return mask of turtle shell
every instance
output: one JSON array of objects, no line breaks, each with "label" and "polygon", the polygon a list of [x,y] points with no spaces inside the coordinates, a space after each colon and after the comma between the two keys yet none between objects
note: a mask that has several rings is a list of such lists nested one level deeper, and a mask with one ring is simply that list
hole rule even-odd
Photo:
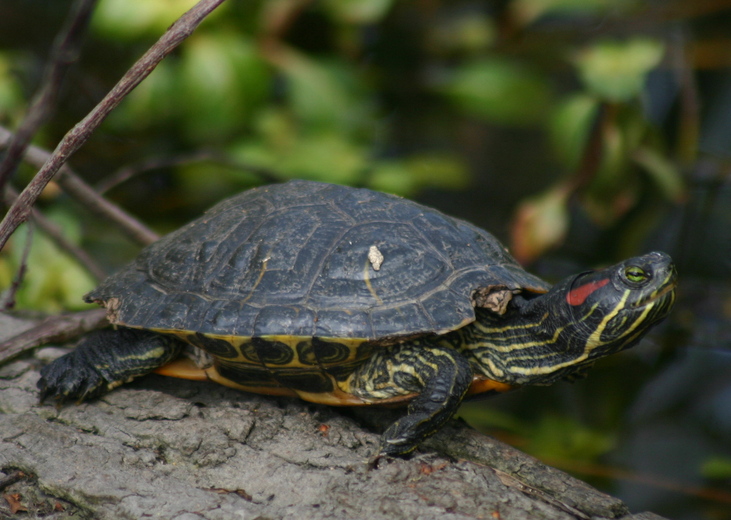
[{"label": "turtle shell", "polygon": [[395,196],[362,189],[305,181],[293,181],[250,190],[221,202],[198,219],[147,247],[137,259],[86,296],[86,300],[105,304],[111,322],[132,327],[208,337],[245,338],[267,337],[314,338],[379,342],[429,333],[447,333],[475,320],[475,291],[496,287],[515,292],[522,290],[545,292],[549,285],[524,271],[492,235],[472,225],[416,203]]}]

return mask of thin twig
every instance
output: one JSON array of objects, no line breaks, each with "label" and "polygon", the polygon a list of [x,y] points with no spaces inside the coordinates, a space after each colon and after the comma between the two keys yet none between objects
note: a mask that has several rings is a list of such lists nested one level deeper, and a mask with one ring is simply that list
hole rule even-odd
[{"label": "thin twig", "polygon": [[[107,274],[85,251],[68,240],[62,233],[58,226],[45,217],[40,211],[33,209],[31,213],[31,221],[35,222],[42,231],[55,243],[57,247],[71,256],[97,280],[105,278]],[[6,186],[5,201],[9,207],[17,198],[19,194],[10,186]]]},{"label": "thin twig", "polygon": [[[68,165],[64,164],[58,172],[57,182],[69,195],[86,209],[98,216],[110,222],[120,229],[122,233],[136,243],[142,245],[147,245],[157,240],[158,235],[138,220],[113,203],[101,196],[90,186],[83,181]],[[25,152],[25,161],[34,166],[40,168],[50,159],[51,153],[34,145],[30,145]],[[0,150],[12,140],[13,133],[0,125]]]},{"label": "thin twig", "polygon": [[0,366],[27,351],[50,342],[61,343],[68,341],[85,333],[108,325],[105,309],[94,309],[64,315],[50,316],[31,328],[12,337],[0,343]]},{"label": "thin twig", "polygon": [[182,154],[177,156],[152,158],[141,161],[137,163],[124,166],[97,184],[96,189],[99,194],[104,193],[133,177],[152,170],[199,162],[210,162],[240,170],[249,172],[257,176],[265,183],[275,183],[281,181],[282,177],[275,174],[272,170],[235,160],[220,152],[204,150],[188,154]]},{"label": "thin twig", "polygon": [[40,88],[33,100],[24,119],[15,133],[14,137],[0,166],[0,194],[6,185],[22,160],[23,155],[33,136],[55,111],[57,99],[66,73],[69,68],[77,59],[79,52],[96,0],[77,0],[73,7],[62,29],[54,42],[51,54],[51,58],[44,72]]},{"label": "thin twig", "polygon": [[159,62],[188,37],[207,15],[226,0],[201,0],[173,24],[168,30],[130,69],[95,108],[65,135],[49,159],[23,191],[0,223],[0,250],[4,247],[9,237],[21,223],[28,218],[31,208],[45,187],[71,155],[84,144],[112,110],[145,78],[152,72]]},{"label": "thin twig", "polygon": [[116,225],[128,238],[141,245],[149,245],[158,239],[159,235],[145,226],[138,220],[130,215],[118,206],[112,203],[100,195],[89,185],[78,176],[63,168],[57,179],[59,185],[78,202],[82,204],[86,209]]},{"label": "thin twig", "polygon": [[21,256],[20,264],[17,271],[16,276],[4,296],[5,301],[2,304],[2,310],[9,310],[15,308],[15,296],[24,279],[27,269],[27,264],[33,239],[33,234],[34,228],[31,221],[28,226],[26,236],[25,242]]}]

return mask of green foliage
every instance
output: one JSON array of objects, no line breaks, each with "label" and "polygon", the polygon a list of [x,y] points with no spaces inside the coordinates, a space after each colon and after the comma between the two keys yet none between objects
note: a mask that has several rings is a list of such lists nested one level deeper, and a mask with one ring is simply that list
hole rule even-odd
[{"label": "green foliage", "polygon": [[355,24],[364,24],[377,22],[388,12],[394,0],[327,0],[323,2],[326,8],[334,18],[338,19],[344,22]]},{"label": "green foliage", "polygon": [[292,51],[284,51],[278,62],[279,70],[286,82],[286,95],[290,109],[301,125],[306,126],[315,131],[345,131],[353,135],[353,130],[368,123],[375,114],[367,112],[366,101],[354,69],[342,63],[325,60],[315,60],[303,54]]},{"label": "green foliage", "polygon": [[178,89],[169,89],[168,94],[180,94],[176,115],[182,119],[187,135],[192,142],[203,144],[215,143],[240,129],[241,122],[250,118],[265,100],[270,88],[270,75],[267,66],[257,52],[255,43],[242,35],[225,30],[213,32],[204,32],[190,38],[183,48],[176,79],[179,84]]},{"label": "green foliage", "polygon": [[566,15],[570,16],[585,15],[595,15],[600,16],[627,11],[632,7],[637,4],[637,0],[515,0],[512,5],[517,18],[527,23],[533,22],[550,15]]},{"label": "green foliage", "polygon": [[602,99],[613,102],[627,102],[637,97],[643,89],[647,74],[660,63],[664,53],[664,47],[662,43],[656,40],[644,38],[634,38],[626,41],[604,41],[596,42],[576,54],[575,61],[578,71],[588,90]]},{"label": "green foliage", "polygon": [[[182,2],[178,0],[104,0],[99,2],[94,12],[92,26],[98,34],[106,38],[125,41],[133,41],[141,37],[158,38],[182,13],[186,9],[192,6],[194,2]],[[212,13],[207,20],[210,21],[222,16],[227,8],[225,4]]]},{"label": "green foliage", "polygon": [[705,460],[700,470],[701,473],[705,478],[717,480],[726,480],[731,479],[731,458],[719,456],[711,457]]},{"label": "green foliage", "polygon": [[502,430],[514,443],[527,452],[541,459],[554,461],[593,462],[613,448],[615,444],[614,432],[590,428],[573,418],[548,412],[543,413],[529,422],[520,420],[508,413],[499,411],[482,405],[466,404],[461,408],[460,413],[472,425],[482,431]]},{"label": "green foliage", "polygon": [[[47,237],[36,229],[31,236],[32,243],[26,263],[27,275],[16,296],[17,307],[49,312],[58,312],[62,310],[79,309],[87,307],[79,297],[94,287],[95,283],[88,273],[79,266],[75,261],[62,251]],[[25,248],[25,242],[28,238],[27,225],[23,225],[16,232],[9,243],[0,253],[0,293],[10,287],[21,265]],[[80,239],[80,227],[77,218],[57,211],[49,217],[58,226],[70,241],[77,243]]]},{"label": "green foliage", "polygon": [[444,92],[462,109],[476,116],[492,121],[508,125],[535,123],[540,121],[546,116],[551,98],[550,90],[546,81],[535,71],[516,62],[497,57],[491,57],[464,64],[456,70],[452,79],[444,88]]},{"label": "green foliage", "polygon": [[557,104],[548,121],[548,130],[553,152],[567,170],[572,171],[578,168],[582,157],[582,153],[594,121],[600,108],[600,103],[598,99],[584,92],[580,92],[568,96]]},{"label": "green foliage", "polygon": [[0,53],[0,123],[7,124],[16,119],[21,115],[24,107],[24,102],[20,86],[17,78],[13,70],[13,58],[10,54]]}]

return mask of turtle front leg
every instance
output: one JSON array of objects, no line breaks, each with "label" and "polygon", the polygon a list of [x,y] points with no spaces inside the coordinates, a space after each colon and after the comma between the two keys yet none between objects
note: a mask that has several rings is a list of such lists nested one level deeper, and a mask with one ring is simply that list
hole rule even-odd
[{"label": "turtle front leg", "polygon": [[382,436],[379,448],[370,460],[374,461],[383,456],[395,456],[407,454],[415,449],[419,443],[438,431],[455,413],[471,383],[473,375],[468,360],[455,350],[422,342],[416,342],[381,350],[354,372],[349,381],[351,392],[359,397],[370,399],[385,399],[399,395],[419,393],[409,404],[406,415],[388,427]]},{"label": "turtle front leg", "polygon": [[179,354],[184,344],[176,338],[142,330],[120,328],[97,331],[86,335],[73,351],[55,360],[41,370],[41,377],[37,384],[40,391],[41,402],[50,396],[61,403],[72,398],[80,402],[100,395],[136,377],[146,374],[167,363]]}]

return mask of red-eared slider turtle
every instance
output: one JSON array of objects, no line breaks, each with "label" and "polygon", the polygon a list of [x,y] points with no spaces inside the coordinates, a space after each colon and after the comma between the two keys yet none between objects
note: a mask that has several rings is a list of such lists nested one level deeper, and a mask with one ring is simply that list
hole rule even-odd
[{"label": "red-eared slider turtle", "polygon": [[[43,368],[39,386],[42,398],[82,400],[99,395],[135,377],[154,371],[193,378],[207,378],[229,386],[257,393],[298,396],[309,401],[340,406],[408,402],[407,413],[384,432],[377,456],[408,453],[451,418],[466,394],[505,390],[525,384],[545,385],[583,372],[598,358],[628,348],[667,315],[675,300],[676,271],[668,255],[656,252],[627,260],[604,270],[573,275],[553,287],[523,270],[492,235],[470,224],[401,198],[373,191],[305,181],[255,188],[223,201],[200,218],[146,248],[132,263],[108,279],[84,298],[105,306],[114,328],[87,335],[75,350]],[[200,369],[184,370],[173,361],[189,344],[206,352],[209,362]]]}]

